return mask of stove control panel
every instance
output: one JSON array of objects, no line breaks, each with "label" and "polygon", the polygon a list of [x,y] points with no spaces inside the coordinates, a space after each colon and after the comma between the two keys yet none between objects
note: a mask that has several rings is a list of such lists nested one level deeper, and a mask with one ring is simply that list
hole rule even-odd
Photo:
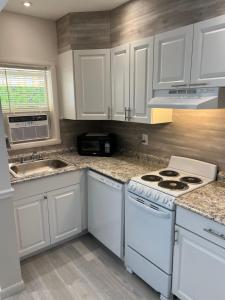
[{"label": "stove control panel", "polygon": [[130,192],[145,199],[158,204],[169,209],[173,210],[175,205],[174,203],[175,199],[173,196],[167,194],[152,188],[145,186],[144,186],[141,184],[131,180],[128,186],[128,192]]}]

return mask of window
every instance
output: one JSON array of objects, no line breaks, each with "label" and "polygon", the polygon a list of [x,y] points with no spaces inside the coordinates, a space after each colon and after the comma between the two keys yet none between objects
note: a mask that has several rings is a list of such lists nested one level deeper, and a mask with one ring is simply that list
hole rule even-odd
[{"label": "window", "polygon": [[49,110],[48,92],[47,83],[47,70],[30,69],[12,68],[6,68],[0,67],[0,91],[2,108],[3,112],[8,113],[24,112],[47,111]]},{"label": "window", "polygon": [[[58,109],[57,97],[56,76],[54,66],[48,67],[40,67],[26,66],[24,67],[0,66],[0,99],[6,127],[6,132],[9,137],[13,149],[18,149],[56,144],[60,143]],[[29,116],[28,118],[16,118],[19,120],[24,120],[28,119],[33,115],[38,115],[40,116],[47,115],[49,121],[46,121],[45,129],[48,134],[44,134],[41,126],[36,122],[37,126],[26,124],[24,128],[23,123],[14,125],[17,127],[12,129],[13,124],[11,124],[12,116]],[[33,127],[28,128],[28,125]]]}]

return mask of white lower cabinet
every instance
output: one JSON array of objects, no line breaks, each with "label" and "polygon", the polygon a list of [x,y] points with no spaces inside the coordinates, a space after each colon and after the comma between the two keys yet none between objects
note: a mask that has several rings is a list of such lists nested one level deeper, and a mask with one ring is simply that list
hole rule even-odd
[{"label": "white lower cabinet", "polygon": [[81,212],[80,189],[80,185],[79,184],[64,188],[54,191],[48,193],[49,220],[50,228],[51,244],[53,244],[75,235],[81,232]]},{"label": "white lower cabinet", "polygon": [[43,195],[36,195],[38,196],[31,197],[14,202],[14,209],[16,228],[17,233],[18,249],[20,257],[27,255],[40,249],[46,247],[50,245],[49,227],[48,216],[48,209],[47,198]]},{"label": "white lower cabinet", "polygon": [[[18,244],[18,249],[20,257],[24,257],[29,255],[49,246],[74,236],[87,229],[87,220],[85,186],[85,173],[81,172],[77,172],[63,175],[41,179],[23,183],[15,186],[14,211]],[[33,196],[32,193],[36,194],[42,189],[42,194]],[[63,186],[63,182],[67,182],[68,186]]]},{"label": "white lower cabinet", "polygon": [[[221,231],[215,234],[213,229],[207,229],[213,227],[209,225],[203,230],[208,237],[204,238],[179,226],[176,226],[176,239],[174,251],[173,283],[173,292],[180,300],[210,300],[214,299],[219,300],[224,300],[225,290],[224,277],[225,279],[225,248],[215,244],[215,237],[219,242],[223,240],[220,236]],[[202,223],[198,222],[199,226],[196,228],[200,229]]]}]

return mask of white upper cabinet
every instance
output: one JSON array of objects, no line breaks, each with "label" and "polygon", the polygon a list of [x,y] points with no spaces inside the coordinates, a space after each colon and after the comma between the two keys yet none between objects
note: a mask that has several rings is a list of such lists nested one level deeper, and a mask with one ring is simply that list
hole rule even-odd
[{"label": "white upper cabinet", "polygon": [[108,119],[109,115],[109,110],[111,105],[110,96],[110,49],[97,49],[93,50],[74,50],[74,61],[75,83],[76,94],[77,108],[77,119],[84,120],[104,120]]},{"label": "white upper cabinet", "polygon": [[193,25],[190,25],[157,35],[155,36],[154,51],[154,89],[167,89],[175,87],[183,86],[187,85],[190,81],[191,63],[192,47],[193,35]]},{"label": "white upper cabinet", "polygon": [[76,120],[76,108],[75,95],[74,76],[73,55],[73,51],[69,51],[64,53],[63,53],[58,56],[58,74],[59,92],[60,98],[61,100],[60,105],[62,112],[62,114],[61,114],[63,118],[72,120]]},{"label": "white upper cabinet", "polygon": [[194,26],[194,33],[193,54],[192,63],[191,82],[194,83],[212,86],[225,86],[225,16],[221,16],[212,19],[197,23]]},{"label": "white upper cabinet", "polygon": [[112,71],[111,75],[112,81],[112,119],[117,120],[124,121],[126,118],[128,121],[129,97],[129,43],[112,49],[111,52],[111,65]]},{"label": "white upper cabinet", "polygon": [[131,43],[130,52],[130,109],[131,109],[130,113],[131,121],[142,123],[149,123],[149,110],[147,104],[152,96],[152,86],[153,64],[153,38],[149,38],[143,40]]}]

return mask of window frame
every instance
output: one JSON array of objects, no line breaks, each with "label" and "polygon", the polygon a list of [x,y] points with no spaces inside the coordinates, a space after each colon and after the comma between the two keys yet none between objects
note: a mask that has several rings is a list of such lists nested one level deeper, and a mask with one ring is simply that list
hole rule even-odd
[{"label": "window frame", "polygon": [[[10,145],[12,150],[17,150],[30,148],[50,146],[53,145],[61,144],[60,129],[59,106],[58,99],[57,80],[56,71],[56,67],[54,63],[40,64],[31,64],[11,63],[1,62],[2,65],[6,64],[9,66],[17,68],[21,67],[32,68],[37,68],[44,67],[48,69],[47,76],[47,82],[48,96],[49,108],[50,122],[51,138],[49,139],[34,141],[24,142],[16,144],[13,143]],[[3,113],[4,118],[8,113]]]}]

